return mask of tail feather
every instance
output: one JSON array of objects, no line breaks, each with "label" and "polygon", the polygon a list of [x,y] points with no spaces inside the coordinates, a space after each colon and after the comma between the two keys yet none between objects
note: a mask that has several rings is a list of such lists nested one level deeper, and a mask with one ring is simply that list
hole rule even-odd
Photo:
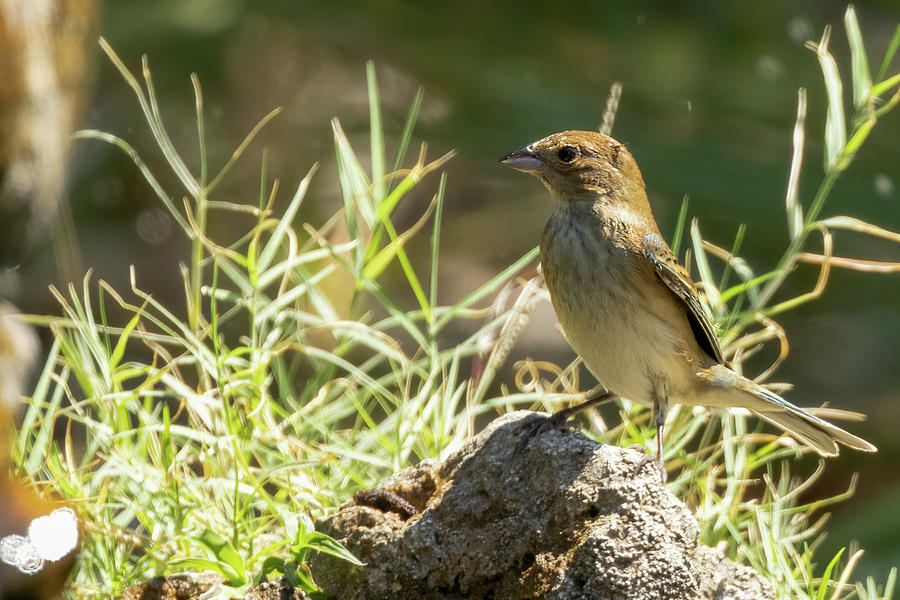
[{"label": "tail feather", "polygon": [[707,382],[720,393],[727,390],[728,396],[727,403],[713,403],[749,409],[768,422],[786,431],[824,456],[834,456],[838,454],[838,444],[866,452],[876,452],[877,448],[869,442],[844,430],[839,427],[792,404],[781,397],[724,367],[718,365],[712,369]]},{"label": "tail feather", "polygon": [[754,411],[759,417],[789,433],[823,456],[838,456],[838,446],[833,437],[830,433],[806,421],[800,416],[796,416],[790,413],[783,413],[761,412]]},{"label": "tail feather", "polygon": [[754,384],[757,389],[752,392],[754,396],[760,397],[773,405],[778,410],[767,410],[751,409],[764,419],[788,431],[807,443],[823,456],[833,456],[838,454],[837,442],[851,448],[867,452],[874,452],[878,449],[869,442],[855,435],[788,402],[779,396]]}]

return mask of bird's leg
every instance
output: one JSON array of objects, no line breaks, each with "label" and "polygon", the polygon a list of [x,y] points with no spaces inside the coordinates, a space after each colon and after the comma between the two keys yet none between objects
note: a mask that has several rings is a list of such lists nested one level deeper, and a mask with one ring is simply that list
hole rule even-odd
[{"label": "bird's leg", "polygon": [[[668,403],[668,398],[667,394],[656,394],[654,399],[653,414],[657,429],[657,443],[658,449],[655,463],[660,474],[661,482],[664,486],[667,480],[667,472],[664,465],[663,456],[663,437],[665,418],[667,413]],[[653,459],[646,452],[642,457],[635,470],[635,475],[648,463]]]},{"label": "bird's leg", "polygon": [[536,416],[536,418],[529,419],[520,424],[516,432],[520,439],[518,444],[521,449],[534,437],[552,429],[563,431],[569,431],[569,419],[576,414],[588,408],[611,401],[617,397],[611,392],[606,392],[575,405],[558,411],[547,417]]},{"label": "bird's leg", "polygon": [[659,470],[662,484],[665,485],[667,478],[667,471],[664,465],[663,454],[663,437],[665,418],[667,413],[668,403],[668,396],[664,396],[661,402],[658,396],[654,402],[653,410],[657,428],[657,443],[658,447],[657,460],[657,466]]}]

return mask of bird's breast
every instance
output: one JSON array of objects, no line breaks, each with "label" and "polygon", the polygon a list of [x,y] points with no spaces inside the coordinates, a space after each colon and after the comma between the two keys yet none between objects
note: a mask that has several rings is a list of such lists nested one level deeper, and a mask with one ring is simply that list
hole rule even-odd
[{"label": "bird's breast", "polygon": [[662,288],[648,260],[630,248],[622,238],[621,223],[605,221],[592,212],[586,213],[570,206],[559,208],[548,222],[541,240],[541,255],[544,274],[556,313],[570,343],[592,373],[615,394],[646,404],[652,404],[654,392],[661,387],[680,387],[680,380],[691,376],[685,371],[684,342],[677,323],[686,321],[667,289]]}]

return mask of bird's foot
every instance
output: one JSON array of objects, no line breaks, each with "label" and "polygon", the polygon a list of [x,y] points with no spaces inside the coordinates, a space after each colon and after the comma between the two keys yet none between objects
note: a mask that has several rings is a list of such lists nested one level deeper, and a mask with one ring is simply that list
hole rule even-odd
[{"label": "bird's foot", "polygon": [[566,410],[561,410],[549,416],[537,415],[533,415],[521,423],[515,430],[515,435],[519,437],[517,445],[517,450],[522,450],[534,438],[547,432],[555,429],[561,432],[567,432],[572,429],[569,420],[571,413]]},{"label": "bird's foot", "polygon": [[654,457],[650,455],[645,447],[639,444],[632,444],[628,448],[642,453],[642,457],[634,469],[633,476],[637,476],[645,465],[653,463],[656,467],[660,475],[660,480],[662,485],[665,485],[667,481],[667,470],[666,470],[661,456]]}]

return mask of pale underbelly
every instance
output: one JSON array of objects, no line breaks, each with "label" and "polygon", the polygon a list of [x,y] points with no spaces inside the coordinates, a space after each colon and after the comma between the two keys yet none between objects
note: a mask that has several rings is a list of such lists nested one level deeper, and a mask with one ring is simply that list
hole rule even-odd
[{"label": "pale underbelly", "polygon": [[558,318],[572,347],[582,358],[586,366],[599,382],[616,395],[650,406],[656,398],[690,403],[694,396],[699,359],[686,317],[674,298],[661,282],[652,279],[648,289],[646,278],[623,276],[628,267],[616,268],[613,257],[597,257],[583,269],[559,268],[558,261],[544,265],[545,275]]},{"label": "pale underbelly", "polygon": [[685,387],[683,380],[687,377],[684,353],[666,325],[649,313],[643,314],[632,306],[615,306],[611,303],[595,309],[561,314],[557,308],[561,324],[572,347],[582,358],[586,366],[599,381],[615,394],[646,405],[652,405],[656,395],[666,396]]}]

